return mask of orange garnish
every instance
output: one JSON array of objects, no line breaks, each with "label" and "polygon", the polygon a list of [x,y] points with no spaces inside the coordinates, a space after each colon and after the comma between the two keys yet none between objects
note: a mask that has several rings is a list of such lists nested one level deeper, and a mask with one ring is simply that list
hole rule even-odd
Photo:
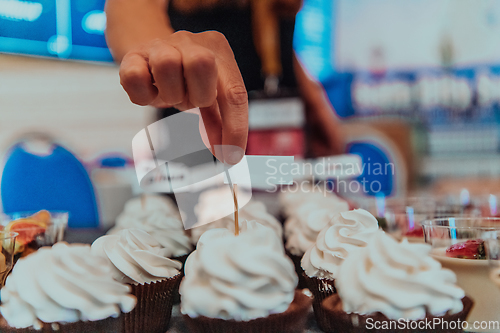
[{"label": "orange garnish", "polygon": [[32,219],[45,224],[45,225],[49,224],[51,220],[51,216],[50,213],[46,210],[42,210],[29,217]]},{"label": "orange garnish", "polygon": [[37,235],[45,233],[46,227],[46,223],[35,220],[31,218],[23,218],[25,219],[20,219],[12,221],[6,226],[5,230],[8,231],[16,232],[19,234],[16,238],[16,243],[27,244],[34,240]]}]

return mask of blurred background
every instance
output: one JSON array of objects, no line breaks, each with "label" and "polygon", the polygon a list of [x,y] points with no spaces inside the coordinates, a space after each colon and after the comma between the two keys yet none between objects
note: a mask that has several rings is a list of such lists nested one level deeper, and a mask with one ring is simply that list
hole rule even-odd
[{"label": "blurred background", "polygon": [[[463,190],[480,195],[500,192],[499,118],[500,114],[500,2],[486,0],[479,2],[472,0],[417,0],[406,2],[395,0],[306,0],[296,19],[294,49],[312,75],[322,83],[329,99],[343,123],[348,144],[347,152],[360,154],[364,162],[385,161],[395,164],[395,172],[382,179],[384,196],[399,196],[426,190],[441,194],[463,195]],[[131,196],[139,191],[130,166],[132,137],[152,121],[153,110],[132,105],[119,83],[118,67],[114,65],[104,37],[106,22],[103,0],[0,0],[0,151],[3,166],[13,144],[35,132],[50,137],[76,155],[90,173],[98,193],[108,181],[116,185],[127,181],[109,175],[109,170],[128,171],[120,173],[132,183]],[[275,127],[285,134],[300,131],[301,122],[290,124],[277,119]],[[123,206],[114,209],[106,219],[112,219]],[[303,143],[284,139],[284,145]],[[108,194],[97,194],[101,204]],[[283,151],[278,147],[270,153],[279,155]],[[104,169],[103,176],[93,171]]]}]

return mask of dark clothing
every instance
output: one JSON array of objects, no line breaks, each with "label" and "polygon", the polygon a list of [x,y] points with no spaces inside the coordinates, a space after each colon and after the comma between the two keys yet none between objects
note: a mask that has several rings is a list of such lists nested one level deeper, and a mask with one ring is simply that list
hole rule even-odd
[{"label": "dark clothing", "polygon": [[[177,11],[169,5],[169,16],[174,30],[186,30],[192,32],[201,32],[209,30],[215,30],[224,34],[231,47],[248,91],[255,90],[262,90],[264,82],[261,70],[261,62],[255,50],[252,33],[251,11],[249,6],[241,8],[234,6],[220,6],[210,10],[206,10],[187,15]],[[283,69],[283,74],[280,82],[282,87],[288,87],[292,88],[296,86],[293,70],[293,38],[294,20],[282,20],[280,25],[281,43],[281,61]]]},{"label": "dark clothing", "polygon": [[[168,14],[174,31],[185,30],[196,33],[211,30],[215,30],[224,34],[232,49],[244,81],[247,91],[262,90],[264,86],[264,79],[261,69],[261,61],[255,50],[252,33],[251,11],[249,6],[241,8],[234,6],[219,6],[213,9],[200,11],[192,14],[185,14],[180,12],[169,6]],[[281,20],[280,27],[280,31],[281,41],[280,45],[281,51],[281,62],[283,70],[282,76],[280,79],[280,87],[285,88],[296,88],[296,82],[293,69],[293,43],[294,19]],[[171,114],[176,109],[164,109],[159,111],[159,119]]]}]

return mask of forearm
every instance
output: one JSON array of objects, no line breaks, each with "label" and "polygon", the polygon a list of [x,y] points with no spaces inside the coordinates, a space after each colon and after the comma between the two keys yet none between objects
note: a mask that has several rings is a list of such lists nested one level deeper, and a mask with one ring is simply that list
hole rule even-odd
[{"label": "forearm", "polygon": [[308,124],[310,137],[309,144],[310,154],[314,156],[327,156],[333,154],[340,154],[344,152],[344,139],[340,121],[331,104],[322,85],[311,77],[306,71],[296,57],[294,57],[294,68],[299,90],[306,106],[306,117]]},{"label": "forearm", "polygon": [[299,91],[306,105],[311,108],[319,110],[323,119],[328,118],[337,120],[338,117],[329,101],[325,91],[319,82],[315,81],[305,70],[295,54],[294,55],[294,69]]},{"label": "forearm", "polygon": [[120,63],[124,55],[129,51],[140,45],[157,38],[164,38],[173,33],[167,13],[167,4],[168,0],[107,0],[105,8],[107,18],[106,37],[107,43],[116,62]]}]

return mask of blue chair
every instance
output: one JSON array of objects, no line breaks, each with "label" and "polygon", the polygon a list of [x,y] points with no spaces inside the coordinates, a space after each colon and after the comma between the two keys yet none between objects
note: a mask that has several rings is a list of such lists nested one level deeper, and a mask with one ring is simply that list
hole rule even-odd
[{"label": "blue chair", "polygon": [[[382,195],[386,197],[392,195],[394,190],[392,168],[390,168],[391,164],[394,165],[394,162],[389,159],[388,153],[384,151],[381,147],[372,142],[353,142],[348,145],[347,150],[349,154],[356,154],[361,157],[364,168],[363,172],[357,179],[360,183],[364,182],[366,185],[367,194],[371,196]],[[381,169],[382,173],[377,171]]]},{"label": "blue chair", "polygon": [[69,212],[69,221],[68,226],[74,228],[95,228],[99,226],[98,210],[93,187],[87,172],[78,159],[70,152],[57,144],[53,144],[52,151],[48,156],[40,156],[26,150],[21,142],[10,149],[3,172],[0,190],[4,213],[10,213],[24,211],[37,211],[42,209],[53,210],[63,210]]}]

